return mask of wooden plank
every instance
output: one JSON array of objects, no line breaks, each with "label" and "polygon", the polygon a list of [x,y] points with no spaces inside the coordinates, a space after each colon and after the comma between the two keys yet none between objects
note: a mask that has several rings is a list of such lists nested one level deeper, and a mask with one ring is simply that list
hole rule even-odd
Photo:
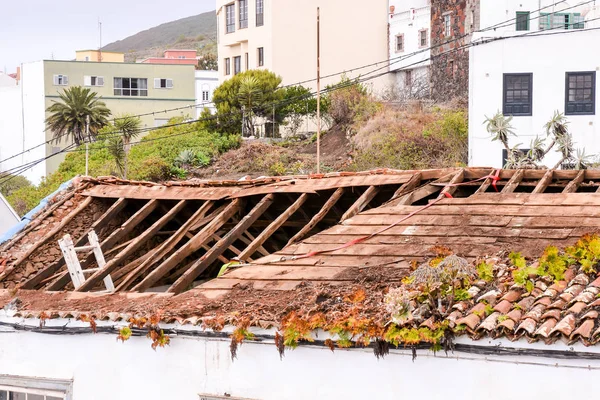
[{"label": "wooden plank", "polygon": [[[508,216],[534,216],[557,215],[564,215],[567,211],[569,216],[578,217],[600,217],[600,209],[594,205],[566,206],[538,205],[534,207],[518,204],[485,204],[471,205],[467,206],[454,204],[450,203],[439,203],[425,210],[420,211],[416,216],[431,215],[461,215],[465,214],[473,216],[485,216],[489,215]],[[419,208],[415,206],[400,206],[398,207],[382,207],[365,211],[360,216],[374,215],[389,216],[407,215]]]},{"label": "wooden plank", "polygon": [[520,169],[515,172],[509,181],[504,187],[501,192],[501,193],[505,194],[514,192],[523,179],[524,175],[524,170]]},{"label": "wooden plank", "polygon": [[319,266],[344,267],[350,267],[387,266],[400,263],[407,260],[405,257],[383,256],[375,254],[371,256],[367,259],[353,256],[338,255],[332,254],[323,254],[313,257],[301,259],[287,259],[283,260],[284,255],[276,254],[262,258],[250,266],[259,265],[263,265],[276,266],[281,265],[290,267],[303,266]]},{"label": "wooden plank", "polygon": [[343,223],[347,220],[353,217],[365,209],[368,205],[375,197],[381,189],[375,186],[370,186],[355,202],[343,215],[340,220],[340,223]]},{"label": "wooden plank", "polygon": [[217,217],[210,222],[183,246],[176,251],[164,261],[131,290],[136,291],[143,291],[151,287],[186,258],[202,247],[219,229],[237,213],[242,209],[244,202],[242,199],[233,199],[227,206]]},{"label": "wooden plank", "polygon": [[83,285],[85,278],[80,265],[71,237],[68,234],[58,241],[59,245],[67,266],[69,274],[72,280],[73,284],[76,289]]},{"label": "wooden plank", "polygon": [[239,222],[237,226],[230,231],[205,254],[190,267],[167,291],[171,293],[181,293],[216,260],[219,255],[220,255],[238,239],[244,232],[248,230],[253,223],[270,207],[274,199],[274,194],[268,194],[262,198],[260,202]]},{"label": "wooden plank", "polygon": [[426,185],[414,191],[409,193],[397,200],[392,203],[400,206],[406,205],[410,205],[423,199],[441,190],[441,188],[433,184],[447,183],[450,180],[455,176],[456,176],[456,172],[453,172],[442,177],[437,180],[431,184]]},{"label": "wooden plank", "polygon": [[66,217],[61,220],[61,222],[44,235],[41,239],[34,244],[24,253],[10,266],[5,269],[0,275],[0,281],[1,281],[8,276],[22,263],[43,245],[50,240],[56,235],[60,233],[70,222],[86,208],[87,208],[93,199],[90,197],[86,197],[75,210],[71,211]]},{"label": "wooden plank", "polygon": [[[237,256],[239,257],[239,256],[242,252],[242,251],[233,245],[231,245],[227,248]],[[222,237],[217,234],[213,234],[213,239],[215,239],[217,243],[222,240]],[[206,250],[210,250],[210,248]]]},{"label": "wooden plank", "polygon": [[[246,231],[240,238],[240,242],[241,241],[247,245],[250,245],[252,241],[256,239],[250,232]],[[260,247],[256,250],[264,256],[267,256],[272,253],[268,251],[262,246],[258,246]]]},{"label": "wooden plank", "polygon": [[513,217],[498,215],[500,216],[487,215],[481,216],[465,214],[449,215],[426,215],[416,214],[401,222],[398,222],[409,215],[397,215],[393,214],[387,215],[363,215],[361,214],[352,219],[351,223],[345,225],[353,227],[356,226],[375,226],[382,228],[391,224],[396,224],[396,226],[414,226],[418,225],[437,226],[499,226],[497,227],[507,226],[511,221]]},{"label": "wooden plank", "polygon": [[585,177],[585,170],[580,170],[576,177],[566,186],[563,192],[564,193],[576,193],[579,187],[582,183]]},{"label": "wooden plank", "polygon": [[455,193],[458,188],[458,186],[452,186],[450,185],[455,185],[463,182],[464,180],[465,174],[464,169],[460,169],[452,179],[449,183],[449,185],[444,187],[440,194],[440,197],[449,195],[451,196]]},{"label": "wooden plank", "polygon": [[304,237],[316,227],[319,222],[321,222],[333,207],[337,203],[344,193],[345,188],[338,188],[331,196],[316,215],[312,217],[309,223],[304,226],[298,233],[289,240],[286,246],[288,246],[303,239]]},{"label": "wooden plank", "polygon": [[158,247],[153,257],[143,262],[123,280],[117,289],[117,291],[127,290],[133,283],[137,279],[148,270],[174,249],[177,244],[186,236],[191,228],[199,219],[203,218],[213,205],[214,201],[208,201],[203,203],[200,208],[171,236]]},{"label": "wooden plank", "polygon": [[394,194],[390,200],[391,201],[401,197],[414,190],[419,186],[422,180],[422,172],[417,172],[411,177],[409,181],[401,186]]},{"label": "wooden plank", "polygon": [[[267,280],[287,281],[291,280],[295,281],[299,280],[308,281],[353,281],[357,278],[351,274],[348,268],[316,267],[308,267],[288,268],[284,266],[274,267],[265,267],[259,265],[239,268],[227,274],[227,279],[236,279],[256,281]],[[410,270],[408,263],[402,265],[386,267],[391,271],[396,270],[406,271],[407,276]]]},{"label": "wooden plank", "polygon": [[83,192],[84,195],[100,198],[123,198],[145,200],[220,200],[228,197],[241,190],[242,186],[220,187],[200,187],[168,186],[158,185],[149,187],[129,184],[130,185],[97,185]]},{"label": "wooden plank", "polygon": [[[476,194],[484,193],[488,190],[491,185],[493,181],[492,178],[487,178],[481,185],[477,190],[475,193]],[[496,170],[494,169],[492,169],[488,175],[490,175],[492,176],[496,174]]]},{"label": "wooden plank", "polygon": [[[93,253],[95,257],[98,266],[97,270],[101,270],[106,266],[106,261],[103,253],[101,249],[98,237],[95,231],[91,230],[88,235],[90,244],[93,249]],[[115,287],[112,279],[110,275],[106,275],[103,280],[106,288],[111,293],[115,291]]]},{"label": "wooden plank", "polygon": [[554,176],[554,170],[547,170],[546,172],[539,182],[535,188],[532,193],[535,194],[539,194],[544,192],[552,181]]},{"label": "wooden plank", "polygon": [[99,281],[103,279],[114,270],[117,268],[129,257],[166,225],[187,204],[187,200],[181,200],[168,213],[164,215],[140,235],[128,246],[112,258],[105,266],[88,278],[84,284],[75,291],[90,291],[96,286]]},{"label": "wooden plank", "polygon": [[[76,247],[83,245],[88,239],[89,232],[99,230],[108,224],[116,215],[122,211],[127,204],[127,199],[121,198],[116,201],[99,219],[94,222],[88,231],[81,236],[79,238],[75,243]],[[36,275],[24,282],[21,288],[26,289],[37,289],[41,282],[50,277],[62,268],[65,264],[64,258],[62,257],[36,274]]]},{"label": "wooden plank", "polygon": [[281,214],[264,230],[254,239],[250,245],[245,248],[239,256],[240,261],[245,261],[255,253],[259,247],[263,245],[295,212],[308,200],[309,195],[303,193],[292,205]]},{"label": "wooden plank", "polygon": [[202,218],[199,218],[189,230],[193,232],[194,232],[200,229],[217,217],[229,204],[230,203],[227,203],[222,205],[215,210],[211,212],[208,216],[202,216]]}]

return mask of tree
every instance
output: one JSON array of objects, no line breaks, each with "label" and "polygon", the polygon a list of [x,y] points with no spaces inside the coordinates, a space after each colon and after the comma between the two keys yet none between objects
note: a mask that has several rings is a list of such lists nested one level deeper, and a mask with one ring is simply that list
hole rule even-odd
[{"label": "tree", "polygon": [[243,134],[252,136],[254,132],[254,110],[261,102],[263,95],[259,86],[259,81],[256,76],[248,75],[241,78],[238,95],[242,107],[243,129]]},{"label": "tree", "polygon": [[54,101],[45,111],[51,114],[46,120],[47,128],[53,132],[53,142],[58,144],[63,136],[70,136],[73,141],[78,145],[84,142],[86,134],[86,120],[89,116],[89,133],[91,138],[95,138],[99,130],[103,127],[108,124],[107,117],[111,115],[111,111],[106,106],[106,104],[97,97],[97,93],[93,92],[88,88],[83,88],[79,86],[76,86],[66,89],[59,93],[60,101]]},{"label": "tree", "polygon": [[140,135],[141,119],[127,114],[125,114],[116,118],[113,125],[108,131],[108,147],[109,151],[115,160],[117,167],[120,171],[124,179],[126,179],[128,174],[128,155],[131,148],[131,141]]},{"label": "tree", "polygon": [[218,61],[217,54],[213,52],[207,52],[201,55],[200,55],[196,69],[200,70],[204,70],[217,71],[218,69]]},{"label": "tree", "polygon": [[[290,130],[294,133],[296,133],[304,121],[305,117],[315,117],[317,110],[317,99],[312,95],[311,90],[305,87],[299,85],[297,86],[291,86],[284,89],[283,102],[283,106],[276,108],[276,114],[277,122],[282,122],[286,119],[288,119],[290,126]],[[320,107],[324,112],[325,107]]]}]

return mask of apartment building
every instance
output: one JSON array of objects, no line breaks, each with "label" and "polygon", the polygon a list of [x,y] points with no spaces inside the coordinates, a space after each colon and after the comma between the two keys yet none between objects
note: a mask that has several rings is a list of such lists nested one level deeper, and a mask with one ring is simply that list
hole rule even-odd
[{"label": "apartment building", "polygon": [[[219,76],[220,82],[248,69],[268,69],[281,76],[285,85],[303,82],[306,87],[316,88],[317,7],[320,7],[321,21],[321,73],[324,85],[338,83],[344,70],[348,77],[371,76],[387,71],[388,47],[388,0],[370,0],[368,7],[349,6],[346,1],[338,0],[319,1],[315,0],[296,1],[292,0],[217,0],[218,42],[218,52],[220,61]],[[388,74],[369,82],[376,92],[387,88],[391,82]]]},{"label": "apartment building", "polygon": [[395,80],[395,88],[394,97],[400,100],[419,99],[428,98],[430,94],[430,60],[431,54],[430,47],[431,25],[431,7],[430,0],[390,0],[389,17],[389,28],[390,36],[389,40],[390,70],[394,72]]},{"label": "apartment building", "polygon": [[194,65],[194,66],[198,64],[197,54],[197,50],[189,50],[172,49],[164,51],[163,57],[150,57],[145,59],[141,61],[141,63],[160,64],[175,64],[190,65]]},{"label": "apartment building", "polygon": [[[59,100],[59,92],[73,86],[89,87],[101,97],[114,116],[124,114],[138,115],[147,114],[141,117],[143,129],[164,125],[170,118],[184,115],[192,117],[196,116],[195,70],[193,65],[173,65],[130,63],[89,62],[46,60],[21,65],[21,81],[17,90],[0,90],[0,103],[10,112],[0,115],[0,135],[4,138],[0,145],[0,160],[36,146],[52,138],[52,132],[46,130],[45,121],[48,115],[45,110],[55,101]],[[44,158],[59,152],[70,143],[64,141],[35,148],[24,154],[0,164],[0,170],[4,170]],[[30,181],[37,182],[43,177],[56,170],[59,164],[64,158],[64,153],[50,158],[23,173]],[[172,108],[189,107],[189,109],[163,112]]]},{"label": "apartment building", "polygon": [[219,79],[218,71],[206,70],[196,70],[195,73],[196,106],[196,117],[199,118],[206,107],[212,112],[217,111],[212,102],[215,89],[218,87]]},{"label": "apartment building", "polygon": [[[513,117],[511,123],[517,136],[510,139],[511,147],[520,144],[522,152],[529,150],[531,141],[537,137],[545,138],[544,124],[551,119],[555,111],[563,112],[567,118],[576,148],[584,148],[587,154],[600,154],[600,120],[596,103],[598,85],[596,77],[600,66],[600,56],[589,47],[600,40],[600,31],[594,29],[599,26],[600,7],[591,3],[581,5],[575,1],[557,3],[552,0],[524,0],[500,2],[493,0],[481,0],[481,24],[484,29],[472,35],[475,46],[470,49],[469,114],[470,165],[500,167],[505,165],[507,154],[500,142],[492,142],[483,123],[486,117],[499,112]],[[546,166],[553,167],[560,159],[559,153],[552,151],[545,158]]]},{"label": "apartment building", "polygon": [[124,53],[95,50],[80,50],[76,52],[76,61],[97,62],[115,62],[122,63],[125,61],[125,57]]}]

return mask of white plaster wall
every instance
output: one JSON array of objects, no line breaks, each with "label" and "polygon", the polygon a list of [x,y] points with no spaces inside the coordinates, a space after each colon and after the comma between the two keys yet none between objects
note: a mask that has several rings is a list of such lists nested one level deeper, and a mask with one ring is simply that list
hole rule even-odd
[{"label": "white plaster wall", "polygon": [[[195,73],[196,113],[196,118],[199,118],[204,108],[208,108],[212,111],[216,110],[213,103],[212,105],[213,94],[219,83],[218,79],[219,79],[218,71],[207,71],[197,70]],[[209,98],[207,102],[202,99],[202,92],[206,90],[209,91]]]},{"label": "white plaster wall", "polygon": [[0,193],[0,237],[11,228],[18,223],[20,219],[5,198]]},{"label": "white plaster wall", "polygon": [[8,87],[0,87],[0,171],[6,171],[19,166],[23,164],[23,156],[18,156],[7,161],[7,159],[23,151],[23,133],[21,91],[21,87],[16,85]]},{"label": "white plaster wall", "polygon": [[0,88],[7,87],[13,87],[17,85],[17,81],[13,78],[9,76],[9,75],[2,72],[0,72]]},{"label": "white plaster wall", "polygon": [[[269,400],[296,399],[467,399],[505,400],[512,398],[536,399],[589,398],[590,384],[600,377],[600,362],[592,360],[562,360],[549,358],[482,356],[457,352],[448,356],[422,351],[413,363],[410,351],[393,351],[387,358],[377,360],[371,350],[337,350],[333,353],[326,348],[302,346],[295,350],[288,350],[281,361],[273,344],[244,343],[238,350],[238,359],[231,361],[228,340],[197,338],[172,338],[170,346],[153,351],[147,338],[132,338],[124,344],[116,341],[116,336],[107,334],[53,335],[24,332],[4,332],[0,331],[0,374],[73,380],[73,400],[161,399],[196,400],[199,393]],[[563,350],[566,346],[559,344],[551,348]],[[550,348],[541,343],[537,347]]]},{"label": "white plaster wall", "polygon": [[[44,83],[44,61],[22,64],[22,78],[21,82],[22,94],[23,118],[23,133],[24,137],[22,145],[23,149],[30,149],[46,141],[45,126],[45,106]],[[52,145],[47,145],[38,147],[28,152],[23,155],[23,164],[25,164],[42,159],[52,152]],[[22,174],[35,184],[39,183],[42,177],[46,177],[46,162],[42,162],[30,168]]]},{"label": "white plaster wall", "polygon": [[[394,6],[394,14],[389,14],[389,52],[391,61],[390,70],[393,71],[406,68],[409,69],[430,65],[430,49],[429,51],[431,36],[431,8],[429,0],[412,0],[406,1],[394,0],[390,0],[390,7]],[[401,34],[404,34],[404,52],[396,52],[396,37]],[[427,28],[427,44],[424,48],[420,46],[419,37],[419,31]],[[418,52],[419,53],[409,57],[407,55]]]},{"label": "white plaster wall", "polygon": [[[515,116],[512,123],[518,136],[510,139],[511,146],[521,143],[523,148],[529,148],[530,141],[537,136],[546,136],[542,126],[552,117],[555,110],[565,111],[565,72],[588,71],[600,71],[600,53],[590,50],[590,44],[600,42],[600,31],[570,31],[574,33],[535,37],[531,36],[502,40],[475,46],[470,51],[469,139],[470,143],[469,166],[502,167],[502,145],[498,142],[492,142],[483,122],[486,116],[492,116],[502,109],[503,73],[533,73],[533,116]],[[600,154],[600,107],[596,106],[596,115],[568,116],[569,129],[573,136],[576,148],[584,148],[587,154]],[[546,158],[544,164],[552,168],[560,159],[559,153],[552,151]],[[567,56],[554,57],[556,49],[563,49],[568,52]],[[474,40],[484,37],[490,37],[490,32],[475,36]],[[596,102],[600,97],[598,87],[599,73],[596,84]],[[503,35],[510,36],[510,32]]]}]

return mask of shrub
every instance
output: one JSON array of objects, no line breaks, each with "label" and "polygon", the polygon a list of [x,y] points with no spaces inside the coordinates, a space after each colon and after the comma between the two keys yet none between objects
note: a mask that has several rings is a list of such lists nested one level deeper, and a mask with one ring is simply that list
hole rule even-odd
[{"label": "shrub", "polygon": [[325,107],[326,112],[336,125],[348,126],[365,121],[381,109],[381,104],[375,101],[363,84],[351,80],[344,76],[338,84],[327,87],[331,90],[329,94],[325,96],[323,103]]}]

